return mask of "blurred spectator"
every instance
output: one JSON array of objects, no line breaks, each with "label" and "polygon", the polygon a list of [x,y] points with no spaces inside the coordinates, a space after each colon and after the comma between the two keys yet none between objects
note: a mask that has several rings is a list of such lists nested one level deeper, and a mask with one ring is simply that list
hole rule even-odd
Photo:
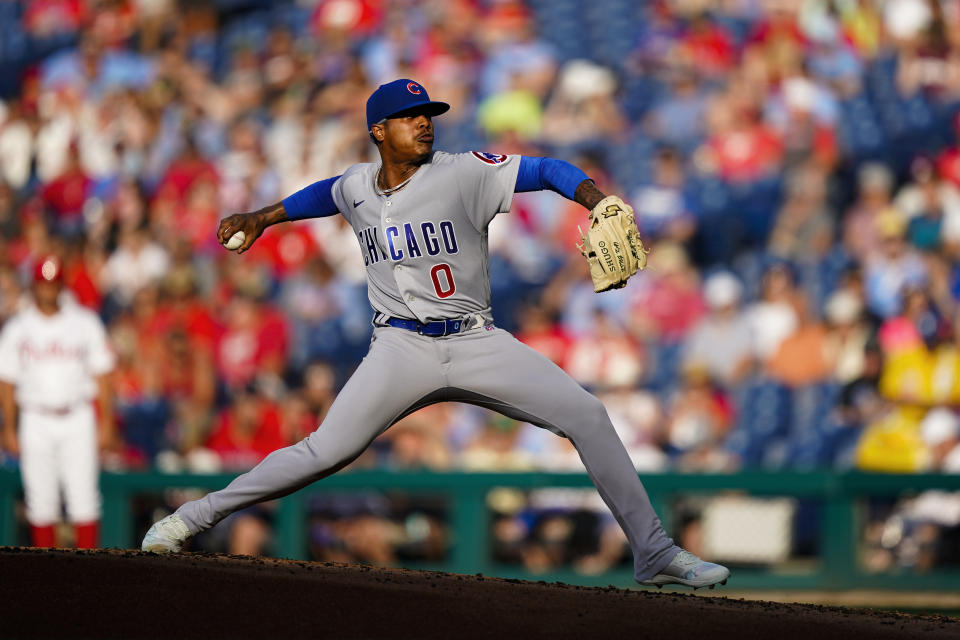
[{"label": "blurred spectator", "polygon": [[960,451],[957,447],[960,442],[960,420],[953,410],[941,407],[930,410],[924,417],[921,423],[921,435],[930,452],[929,468],[933,470],[941,470],[949,472],[955,472],[956,467],[948,468],[956,464],[956,458]]},{"label": "blurred spectator", "polygon": [[800,263],[821,261],[833,247],[834,231],[834,216],[827,202],[827,191],[826,174],[821,168],[809,164],[796,168],[787,175],[786,199],[776,217],[776,221],[770,237],[769,249],[775,256]]},{"label": "blurred spectator", "polygon": [[224,469],[240,471],[251,468],[270,452],[293,443],[284,437],[278,408],[252,388],[240,389],[235,395],[230,408],[220,412],[206,446],[218,455]]},{"label": "blurred spectator", "polygon": [[304,393],[292,392],[283,397],[280,407],[280,428],[283,440],[289,444],[295,443],[306,437],[317,428],[318,422]]},{"label": "blurred spectator", "polygon": [[701,318],[706,310],[697,271],[690,263],[686,253],[678,244],[660,243],[655,246],[656,266],[651,268],[646,286],[637,288],[631,297],[628,324],[631,331],[640,338],[673,345],[680,343]]},{"label": "blurred spectator", "polygon": [[23,298],[24,294],[20,287],[15,271],[10,266],[0,266],[0,326],[18,311],[22,308],[24,302]]},{"label": "blurred spectator", "polygon": [[311,235],[309,229],[303,225],[287,225],[280,228],[275,227],[267,231],[250,251],[250,259],[265,261],[270,266],[273,276],[280,280],[288,279],[292,275],[302,270],[317,271],[316,261],[322,262],[328,272],[328,278],[332,278],[334,274],[322,256],[317,256],[319,247]]},{"label": "blurred spectator", "polygon": [[59,34],[76,32],[87,17],[88,8],[82,0],[40,0],[30,3],[23,16],[23,24],[32,35],[41,37]]},{"label": "blurred spectator", "polygon": [[12,188],[0,177],[0,243],[0,247],[4,246],[8,240],[15,238],[19,235],[20,227],[16,211],[17,205],[15,194]]},{"label": "blurred spectator", "polygon": [[543,123],[542,138],[546,143],[568,145],[606,138],[615,139],[626,127],[626,122],[615,100],[616,80],[611,70],[584,60],[575,60],[566,64],[561,71],[554,92],[546,106]]},{"label": "blurred spectator", "polygon": [[878,337],[885,359],[879,387],[884,396],[890,399],[913,404],[927,405],[935,401],[945,401],[955,375],[950,374],[951,356],[947,357],[946,368],[937,365],[935,348],[948,334],[949,329],[930,299],[927,290],[921,287],[914,287],[904,291],[904,308],[902,314],[889,319],[881,326]]},{"label": "blurred spectator", "polygon": [[856,2],[840,5],[840,12],[845,34],[854,48],[864,59],[869,59],[874,56],[881,45],[883,22],[880,8],[872,2],[861,0]]},{"label": "blurred spectator", "polygon": [[829,334],[827,340],[828,359],[832,366],[834,380],[845,385],[851,384],[869,374],[872,364],[868,361],[871,356],[871,331],[864,318],[862,301],[850,291],[840,290],[831,295],[826,303],[824,313],[828,326]]},{"label": "blurred spectator", "polygon": [[147,229],[142,226],[121,231],[117,248],[105,263],[101,285],[104,292],[111,297],[118,306],[125,308],[129,306],[135,294],[145,286],[158,283],[167,272],[169,265],[169,256],[163,248],[149,237]]},{"label": "blurred spectator", "polygon": [[762,278],[760,299],[745,308],[745,320],[752,337],[754,348],[754,355],[759,362],[765,362],[775,354],[785,338],[793,334],[798,328],[800,319],[807,312],[801,294],[797,291],[790,268],[785,263],[775,263],[767,269]]},{"label": "blurred spectator", "polygon": [[[938,174],[944,179],[948,181],[955,187],[960,188],[960,147],[956,144],[952,144],[940,152],[935,161]],[[951,133],[955,135],[960,129],[960,120],[955,113],[952,120],[952,129]]]},{"label": "blurred spectator", "polygon": [[775,99],[768,103],[766,117],[777,130],[784,144],[784,164],[788,170],[794,166],[808,162],[822,170],[831,170],[836,162],[838,152],[834,126],[837,115],[837,103],[829,89],[802,75],[795,75],[782,81],[779,100]]},{"label": "blurred spectator", "polygon": [[869,256],[866,265],[864,281],[867,304],[871,311],[881,317],[886,318],[896,315],[903,307],[903,293],[907,286],[924,286],[928,281],[928,270],[922,259],[908,244],[905,237],[906,225],[898,214],[888,211],[876,219],[876,232],[879,236],[880,246],[877,252]]},{"label": "blurred spectator", "polygon": [[0,174],[5,182],[15,189],[19,190],[25,187],[32,176],[34,169],[34,137],[39,126],[35,114],[26,113],[20,102],[14,101],[8,105],[5,119],[0,120],[0,166]]},{"label": "blurred spectator", "polygon": [[483,102],[478,109],[478,118],[487,136],[491,138],[514,136],[522,140],[533,140],[541,135],[543,124],[543,106],[539,98],[531,92],[520,88],[493,95]]},{"label": "blurred spectator", "polygon": [[44,187],[42,194],[45,206],[55,215],[54,226],[59,232],[68,235],[75,236],[82,233],[84,221],[82,217],[83,209],[85,203],[91,194],[92,181],[80,166],[77,146],[73,142],[70,146],[66,164],[61,172]]},{"label": "blurred spectator", "polygon": [[335,399],[336,383],[333,369],[327,363],[316,361],[309,364],[306,368],[303,375],[303,397],[314,420],[315,426],[320,424]]},{"label": "blurred spectator", "polygon": [[684,362],[686,368],[697,367],[704,368],[710,378],[725,386],[733,385],[742,380],[751,368],[755,351],[754,336],[740,308],[742,285],[731,273],[721,271],[710,276],[703,284],[704,298],[708,307],[708,313],[691,331],[685,345]]},{"label": "blurred spectator", "polygon": [[316,256],[311,259],[302,273],[287,279],[281,294],[285,313],[292,331],[293,366],[300,366],[313,359],[333,359],[338,356],[344,340],[340,319],[352,301],[341,283],[336,280],[334,272],[322,257]]},{"label": "blurred spectator", "polygon": [[239,211],[255,210],[274,202],[283,197],[280,191],[280,179],[273,169],[267,166],[261,148],[260,140],[261,136],[260,128],[251,120],[242,120],[231,127],[228,136],[228,148],[218,159],[216,172],[220,179],[220,205],[226,210]]},{"label": "blurred spectator", "polygon": [[723,440],[732,422],[734,410],[731,400],[724,392],[712,384],[708,370],[698,364],[691,364],[684,369],[681,385],[671,400],[670,421],[667,427],[668,446],[678,468],[686,471],[714,472],[730,470],[734,461],[719,445]]},{"label": "blurred spectator", "polygon": [[794,330],[779,343],[772,353],[767,365],[767,371],[772,378],[791,387],[803,387],[828,381],[833,371],[830,348],[830,335],[827,328],[817,320],[816,315],[806,312],[799,316],[799,323]]},{"label": "blurred spectator", "polygon": [[288,332],[286,322],[276,309],[261,302],[248,292],[235,296],[227,305],[223,330],[218,339],[216,350],[217,367],[219,375],[228,389],[242,389],[256,379],[276,381],[281,381],[286,361],[288,344]]},{"label": "blurred spectator", "polygon": [[537,37],[536,26],[528,9],[518,0],[507,0],[493,5],[484,17],[479,35],[479,43],[488,55],[479,84],[481,96],[493,95],[521,86],[539,99],[546,96],[554,80],[556,63],[554,51],[545,41]]},{"label": "blurred spectator", "polygon": [[941,180],[931,162],[923,158],[919,158],[911,164],[911,174],[913,181],[903,186],[897,194],[895,201],[896,209],[902,213],[908,221],[907,238],[913,246],[924,251],[936,252],[944,245],[956,246],[960,242],[960,191],[949,182]]},{"label": "blurred spectator", "polygon": [[572,341],[559,324],[555,322],[541,305],[529,305],[523,309],[520,315],[520,324],[516,333],[517,339],[539,352],[561,367],[565,365]]},{"label": "blurred spectator", "polygon": [[858,468],[865,471],[884,472],[914,473],[922,471],[928,466],[929,454],[920,433],[920,425],[924,410],[914,407],[889,407],[881,417],[868,424],[857,445],[856,460]]},{"label": "blurred spectator", "polygon": [[449,409],[437,404],[420,410],[405,417],[392,426],[385,435],[386,441],[389,446],[389,452],[386,457],[386,467],[396,469],[422,469],[445,470],[453,465],[453,453],[447,441],[445,427],[449,422]]},{"label": "blurred spectator", "polygon": [[170,406],[161,383],[161,373],[152,357],[152,353],[142,353],[134,323],[117,321],[111,327],[110,340],[117,358],[117,369],[114,377],[118,420],[126,447],[125,460],[129,466],[150,467],[161,451],[168,448],[166,429],[171,416]]},{"label": "blurred spectator", "polygon": [[842,95],[849,95],[859,89],[864,61],[872,56],[878,44],[877,31],[879,19],[871,2],[855,2],[838,7],[839,21],[830,6],[820,3],[809,3],[802,14],[805,19],[804,30],[810,48],[808,53],[809,67],[813,76],[831,85]]},{"label": "blurred spectator", "polygon": [[745,93],[746,89],[733,82],[725,94],[720,95],[712,102],[707,117],[709,131],[706,141],[699,151],[701,165],[716,173],[725,180],[732,182],[751,182],[773,175],[778,168],[782,159],[783,149],[782,141],[777,133],[761,121],[756,107]]},{"label": "blurred spectator", "polygon": [[[657,396],[649,391],[624,387],[599,394],[606,409],[635,466],[639,471],[658,472],[667,468],[669,461],[662,449],[664,437],[663,411]],[[575,462],[570,468],[575,469]]]},{"label": "blurred spectator", "polygon": [[655,154],[653,169],[653,178],[650,184],[643,186],[633,193],[631,201],[636,213],[639,227],[644,238],[657,238],[664,237],[677,242],[685,242],[692,236],[695,226],[695,220],[690,211],[684,195],[685,175],[682,159],[677,151],[669,147],[663,147]]},{"label": "blurred spectator", "polygon": [[893,220],[902,215],[892,207],[893,174],[887,166],[879,163],[869,163],[862,165],[857,174],[858,194],[857,200],[844,216],[843,240],[844,248],[855,258],[862,262],[880,251],[882,242],[881,231],[893,229]]},{"label": "blurred spectator", "polygon": [[690,65],[696,65],[699,71],[708,77],[725,75],[735,64],[735,54],[733,38],[727,31],[722,24],[714,20],[709,12],[704,8],[697,8],[686,19],[687,24],[676,43],[676,47],[673,53],[682,61]]},{"label": "blurred spectator", "polygon": [[694,67],[676,66],[668,76],[669,85],[660,102],[652,108],[646,123],[651,136],[687,151],[692,150],[701,139],[705,130],[705,119],[708,103],[708,93],[698,80]]},{"label": "blurred spectator", "polygon": [[466,470],[477,471],[512,471],[529,470],[533,468],[533,457],[530,452],[518,446],[523,430],[521,423],[497,414],[490,413],[484,425],[465,446],[460,455],[458,466]]},{"label": "blurred spectator", "polygon": [[644,355],[642,349],[622,327],[600,310],[594,314],[595,325],[592,333],[574,337],[567,354],[566,369],[572,377],[583,385],[592,388],[611,388],[630,387],[636,385],[645,372]]}]

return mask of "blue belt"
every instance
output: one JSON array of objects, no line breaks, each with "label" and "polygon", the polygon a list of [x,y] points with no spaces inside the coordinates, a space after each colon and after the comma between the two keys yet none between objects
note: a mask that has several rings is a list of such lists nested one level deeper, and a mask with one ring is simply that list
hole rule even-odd
[{"label": "blue belt", "polygon": [[422,323],[416,320],[391,317],[385,320],[385,324],[393,327],[407,330],[431,337],[439,337],[460,332],[463,324],[463,319],[447,319],[425,323]]}]

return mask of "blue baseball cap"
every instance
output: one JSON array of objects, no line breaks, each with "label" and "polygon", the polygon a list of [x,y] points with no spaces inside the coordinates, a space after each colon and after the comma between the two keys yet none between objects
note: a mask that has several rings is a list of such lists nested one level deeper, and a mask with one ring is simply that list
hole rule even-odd
[{"label": "blue baseball cap", "polygon": [[366,109],[368,130],[374,125],[387,118],[394,117],[406,111],[423,108],[423,113],[432,116],[439,115],[449,110],[450,105],[446,103],[437,101],[431,101],[425,88],[420,84],[409,79],[400,79],[379,86],[367,100]]}]

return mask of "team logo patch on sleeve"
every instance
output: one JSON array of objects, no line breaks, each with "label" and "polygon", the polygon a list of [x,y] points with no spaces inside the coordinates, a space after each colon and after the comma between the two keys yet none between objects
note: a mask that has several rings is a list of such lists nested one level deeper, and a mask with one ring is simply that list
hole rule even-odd
[{"label": "team logo patch on sleeve", "polygon": [[507,160],[508,156],[504,154],[496,154],[484,152],[471,151],[472,155],[484,163],[492,165],[499,165]]}]

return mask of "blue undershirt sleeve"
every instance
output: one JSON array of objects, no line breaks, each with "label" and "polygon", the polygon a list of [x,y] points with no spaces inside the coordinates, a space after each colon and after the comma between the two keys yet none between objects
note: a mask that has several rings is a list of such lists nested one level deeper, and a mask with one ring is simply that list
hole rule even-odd
[{"label": "blue undershirt sleeve", "polygon": [[338,208],[334,201],[332,191],[333,185],[341,176],[337,176],[316,182],[283,199],[282,203],[289,219],[294,220],[330,216],[338,213]]},{"label": "blue undershirt sleeve", "polygon": [[520,164],[515,189],[516,193],[548,189],[553,190],[570,200],[574,200],[574,194],[580,183],[590,178],[581,169],[567,162],[551,158],[525,156],[521,156]]}]

